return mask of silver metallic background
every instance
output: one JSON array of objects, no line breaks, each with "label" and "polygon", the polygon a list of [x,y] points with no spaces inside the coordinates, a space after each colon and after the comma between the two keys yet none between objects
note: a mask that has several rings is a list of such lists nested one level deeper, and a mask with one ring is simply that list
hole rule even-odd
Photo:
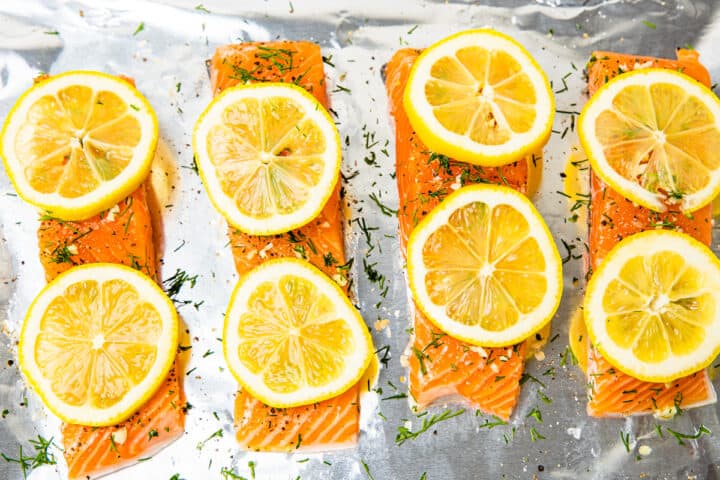
[{"label": "silver metallic background", "polygon": [[[714,433],[680,447],[673,438],[658,438],[653,417],[595,420],[585,415],[585,378],[576,368],[560,366],[570,314],[581,301],[582,291],[571,280],[583,276],[582,259],[572,259],[564,265],[565,287],[563,303],[553,322],[553,334],[561,335],[546,348],[544,361],[529,361],[526,370],[544,383],[527,382],[509,426],[479,429],[486,419],[469,411],[398,447],[394,440],[399,426],[409,419],[416,430],[420,423],[403,400],[380,400],[376,394],[364,397],[362,436],[357,449],[325,454],[260,454],[239,452],[232,434],[232,412],[235,383],[224,367],[219,340],[224,310],[237,277],[227,243],[225,222],[211,206],[197,175],[191,169],[190,137],[194,121],[211,99],[205,62],[218,45],[246,40],[307,39],[319,42],[336,67],[325,66],[330,93],[337,83],[353,91],[330,94],[342,139],[350,137],[343,159],[344,174],[360,173],[345,184],[350,207],[348,220],[363,217],[372,231],[372,251],[355,221],[346,225],[347,250],[354,259],[354,298],[369,326],[379,318],[391,320],[389,328],[374,334],[376,348],[389,345],[392,358],[378,379],[384,397],[395,393],[389,382],[406,391],[400,357],[408,338],[407,298],[394,217],[383,216],[368,194],[377,193],[385,204],[397,208],[393,140],[380,67],[402,46],[422,47],[455,31],[487,25],[514,36],[533,53],[559,91],[564,76],[569,89],[556,95],[558,110],[579,111],[584,101],[582,69],[593,48],[672,57],[676,46],[693,45],[716,81],[720,76],[720,1],[496,1],[484,2],[386,0],[202,1],[164,1],[68,1],[0,0],[0,115],[4,116],[38,71],[57,72],[73,69],[94,69],[131,75],[156,109],[162,142],[179,169],[171,176],[174,186],[163,215],[162,277],[167,278],[179,268],[200,276],[195,288],[184,287],[181,298],[203,303],[197,310],[189,304],[179,309],[190,333],[181,343],[192,345],[184,386],[191,405],[185,436],[153,458],[107,478],[168,480],[176,472],[185,480],[218,479],[224,466],[250,479],[249,461],[255,461],[257,479],[368,479],[362,461],[376,480],[426,478],[430,480],[521,478],[556,479],[713,479],[720,478],[720,425],[717,405],[690,411],[664,425],[690,434],[702,423]],[[15,196],[4,170],[0,177],[0,409],[9,411],[0,421],[0,451],[16,457],[17,447],[39,434],[57,437],[57,420],[48,414],[20,377],[14,361],[18,327],[30,301],[45,283],[37,253],[37,213]],[[569,216],[561,176],[569,149],[578,142],[575,133],[569,130],[564,138],[555,133],[547,146],[543,183],[535,200],[565,255],[560,239],[578,246],[573,253],[583,252],[584,227],[564,220]],[[387,278],[390,288],[385,300],[363,272],[363,258]],[[54,450],[60,465],[38,469],[30,479],[65,478],[59,449]],[[374,132],[379,168],[367,165],[364,132]],[[18,467],[0,460],[0,479],[21,479]],[[563,132],[570,124],[570,114],[557,114],[554,131]],[[537,405],[542,413],[542,424],[526,415]],[[631,454],[626,452],[619,432],[630,435]],[[534,427],[546,439],[531,442],[530,427]],[[638,446],[649,445],[653,453],[639,458]],[[220,428],[225,435],[197,445]],[[553,400],[550,405],[540,400],[539,389]],[[553,366],[555,375],[542,375]]]}]

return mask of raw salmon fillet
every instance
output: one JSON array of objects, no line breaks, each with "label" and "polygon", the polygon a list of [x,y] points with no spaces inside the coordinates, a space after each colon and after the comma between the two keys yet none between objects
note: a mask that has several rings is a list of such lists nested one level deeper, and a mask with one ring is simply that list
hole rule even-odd
[{"label": "raw salmon fillet", "polygon": [[[588,348],[588,371],[589,399],[587,409],[589,415],[597,417],[642,414],[665,410],[672,407],[689,408],[716,402],[716,394],[705,370],[666,384],[651,383],[638,380],[615,369],[593,349]],[[711,204],[687,216],[677,211],[658,213],[634,204],[605,184],[593,173],[591,177],[591,198],[589,236],[590,269],[595,269],[610,250],[625,237],[646,230],[658,228],[676,228],[709,245],[711,241],[712,228]],[[678,49],[677,60],[663,59],[605,52],[595,52],[588,65],[588,94],[593,95],[602,85],[620,73],[638,68],[652,67],[679,70],[706,85],[710,86],[710,78],[706,69],[699,63],[697,51]]]},{"label": "raw salmon fillet", "polygon": [[[151,217],[147,199],[146,185],[144,184],[114,207],[87,220],[71,222],[44,216],[38,230],[40,257],[48,282],[73,266],[90,263],[117,263],[136,268],[156,280],[156,260]],[[185,401],[176,361],[163,384],[148,402],[126,421],[111,427],[91,427],[73,424],[62,424],[63,448],[70,479],[95,478],[133,464],[138,461],[150,457],[183,434],[185,418]],[[121,77],[132,83],[132,79]]]},{"label": "raw salmon fillet", "polygon": [[38,242],[40,250],[40,259],[46,273],[46,278],[49,282],[58,275],[76,265],[103,262],[117,263],[136,268],[152,278],[156,278],[155,252],[152,233],[152,223],[148,206],[146,188],[144,184],[127,198],[111,209],[82,222],[70,222],[44,217],[38,232]]},{"label": "raw salmon fillet", "polygon": [[[415,308],[412,338],[407,353],[409,364],[409,386],[410,396],[420,410],[442,400],[455,399],[465,401],[474,407],[503,419],[510,417],[519,396],[525,349],[525,343],[505,348],[479,348],[445,335]],[[532,157],[498,168],[484,168],[455,161],[429,151],[413,131],[403,106],[403,94],[410,70],[420,52],[413,49],[401,49],[392,57],[385,70],[387,91],[391,112],[395,125],[396,149],[396,174],[399,197],[399,227],[402,252],[405,256],[408,237],[417,223],[448,194],[465,184],[482,183],[504,184],[527,194],[528,162],[541,162],[540,157]]]},{"label": "raw salmon fillet", "polygon": [[[280,409],[269,407],[241,389],[236,396],[235,413],[236,438],[244,449],[262,451],[323,451],[356,445],[359,428],[359,388],[357,384],[346,392],[334,398],[308,406]],[[323,62],[319,46],[310,42],[279,41],[262,43],[246,43],[219,47],[209,63],[212,92],[217,94],[226,88],[249,81],[253,82],[264,81],[297,83],[311,93],[327,109]],[[229,229],[230,244],[238,273],[242,275],[268,259],[280,257],[303,257],[343,285],[347,285],[339,185],[319,216],[307,225],[282,235],[266,236],[247,235],[232,228]]]}]

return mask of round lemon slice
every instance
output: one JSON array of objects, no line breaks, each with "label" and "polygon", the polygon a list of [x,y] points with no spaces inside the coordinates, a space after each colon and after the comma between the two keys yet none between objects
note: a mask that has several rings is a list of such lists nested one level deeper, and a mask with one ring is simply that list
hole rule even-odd
[{"label": "round lemon slice", "polygon": [[673,205],[685,212],[692,212],[708,204],[720,191],[720,111],[720,102],[711,90],[684,74],[667,69],[640,69],[617,76],[595,93],[583,109],[578,121],[579,138],[595,172],[611,187],[635,203],[659,212],[668,210],[668,205]]},{"label": "round lemon slice", "polygon": [[507,36],[493,30],[482,29],[461,32],[444,39],[424,50],[413,65],[404,94],[404,106],[411,124],[428,148],[462,161],[485,166],[498,166],[512,162],[541,148],[549,138],[555,113],[554,100],[548,79],[537,63],[519,43]]},{"label": "round lemon slice", "polygon": [[254,396],[270,406],[280,408],[311,404],[339,395],[354,385],[365,373],[373,355],[372,341],[364,321],[337,284],[312,265],[304,261],[287,258],[267,261],[243,276],[234,291],[225,320],[223,345],[226,360],[230,370],[242,386]]},{"label": "round lemon slice", "polygon": [[720,351],[720,299],[717,294],[720,289],[720,262],[712,251],[686,234],[663,230],[653,230],[627,237],[612,249],[589,281],[584,306],[584,316],[592,343],[613,366],[633,377],[649,382],[667,382],[703,369],[710,364]]},{"label": "round lemon slice", "polygon": [[198,167],[209,196],[215,206],[231,225],[243,232],[254,235],[267,235],[283,233],[307,224],[319,214],[332,193],[339,176],[341,153],[339,134],[327,111],[305,90],[292,84],[276,83],[259,83],[228,88],[213,100],[196,123],[193,138],[193,146]]},{"label": "round lemon slice", "polygon": [[88,218],[115,205],[138,187],[148,174],[158,139],[158,125],[154,111],[143,95],[127,81],[104,73],[88,71],[73,71],[49,77],[37,83],[19,98],[7,117],[0,135],[1,150],[5,168],[18,194],[28,202],[64,220],[80,220]]},{"label": "round lemon slice", "polygon": [[121,265],[100,263],[76,267],[58,276],[41,291],[29,308],[21,332],[18,350],[20,367],[33,388],[48,408],[65,422],[91,426],[113,425],[128,418],[149,399],[165,379],[175,357],[178,331],[177,315],[172,302],[151,278],[135,270]]},{"label": "round lemon slice", "polygon": [[449,196],[415,227],[408,242],[408,277],[415,304],[440,329],[451,336],[476,345],[492,347],[512,345],[523,340],[545,326],[557,310],[562,292],[561,259],[548,229],[539,213],[526,197],[510,188],[492,185],[474,185],[461,188]]}]

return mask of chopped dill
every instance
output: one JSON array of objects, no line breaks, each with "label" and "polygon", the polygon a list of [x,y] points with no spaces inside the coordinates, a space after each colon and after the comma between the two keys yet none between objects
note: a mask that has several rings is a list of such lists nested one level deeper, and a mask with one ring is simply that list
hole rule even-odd
[{"label": "chopped dill", "polygon": [[449,409],[442,413],[423,418],[421,426],[417,431],[413,431],[403,425],[398,427],[398,432],[395,439],[396,444],[400,446],[408,440],[414,440],[423,433],[427,431],[432,427],[441,422],[463,414],[466,410],[462,409],[453,412]]},{"label": "chopped dill", "polygon": [[198,450],[202,450],[208,441],[209,441],[214,438],[219,438],[223,437],[223,431],[224,430],[220,429],[213,433],[208,437],[204,440],[198,442],[197,447]]},{"label": "chopped dill", "polygon": [[179,294],[185,284],[188,283],[192,289],[196,284],[198,275],[190,276],[184,270],[176,269],[176,272],[170,277],[163,281],[163,285],[168,296],[173,300],[177,300],[176,296]]},{"label": "chopped dill", "polygon": [[536,427],[531,427],[530,430],[530,434],[531,440],[533,443],[539,440],[547,439],[546,438],[546,437],[539,433],[535,428]]},{"label": "chopped dill", "polygon": [[620,434],[620,438],[625,448],[626,452],[630,453],[630,440],[629,442],[630,437],[630,433],[625,434],[621,429]]},{"label": "chopped dill", "polygon": [[364,460],[361,460],[362,465],[367,476],[369,480],[374,480],[374,478],[371,473],[367,464]]},{"label": "chopped dill", "polygon": [[382,214],[388,216],[392,216],[397,215],[398,211],[387,206],[382,203],[381,202],[377,194],[373,192],[374,193],[370,193],[369,198],[379,207]]},{"label": "chopped dill", "polygon": [[18,457],[14,458],[0,452],[0,455],[6,462],[19,464],[24,479],[27,479],[28,474],[34,469],[43,465],[55,465],[57,462],[54,454],[49,451],[51,447],[55,447],[52,436],[49,440],[39,435],[36,439],[32,439],[28,441],[33,447],[35,454],[34,456],[29,456],[24,454],[22,444],[18,448]]}]

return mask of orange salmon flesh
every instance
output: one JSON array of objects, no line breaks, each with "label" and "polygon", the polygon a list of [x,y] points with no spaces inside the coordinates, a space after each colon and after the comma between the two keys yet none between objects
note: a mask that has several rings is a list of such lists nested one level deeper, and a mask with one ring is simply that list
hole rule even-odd
[{"label": "orange salmon flesh", "polygon": [[[660,384],[641,381],[615,369],[593,348],[588,348],[588,371],[589,399],[587,407],[588,414],[596,417],[643,414],[675,407],[686,408],[713,403],[717,398],[706,371],[696,373],[667,384]],[[707,205],[689,216],[677,211],[658,213],[634,204],[605,184],[593,173],[591,177],[591,197],[589,223],[589,252],[591,269],[595,269],[611,249],[624,238],[630,235],[655,228],[659,225],[670,225],[706,244],[710,245],[712,221],[711,205]],[[665,68],[680,71],[710,87],[710,78],[707,70],[699,63],[697,51],[678,49],[677,60],[663,59],[605,52],[594,52],[588,65],[588,94],[593,95],[602,85],[622,72],[645,67]]]},{"label": "orange salmon flesh", "polygon": [[[236,439],[244,449],[259,451],[323,451],[356,445],[359,429],[359,389],[357,385],[339,396],[308,406],[280,409],[269,407],[242,390],[237,393],[235,404]],[[209,64],[212,92],[216,95],[226,88],[249,81],[254,82],[268,81],[297,83],[313,95],[324,107],[328,107],[322,56],[318,45],[310,42],[279,41],[262,43],[247,43],[222,46],[217,49]],[[336,280],[347,277],[343,235],[343,222],[338,185],[319,216],[305,226],[285,234],[270,236],[252,236],[230,228],[229,237],[236,268],[241,276],[268,259],[282,257],[296,258],[299,253],[311,263]]]},{"label": "orange salmon flesh", "polygon": [[[448,399],[462,400],[484,412],[508,420],[515,406],[520,392],[520,380],[523,371],[525,343],[505,348],[478,348],[446,335],[435,327],[415,308],[413,324],[413,334],[407,355],[409,360],[409,388],[411,397],[420,409]],[[417,223],[448,194],[461,185],[488,182],[507,185],[527,195],[529,162],[542,162],[540,156],[533,156],[499,168],[484,168],[455,161],[429,151],[412,129],[403,105],[403,95],[410,71],[420,52],[413,49],[402,49],[396,52],[386,67],[386,85],[391,115],[394,120],[396,144],[396,174],[399,197],[399,225],[401,248],[405,256],[408,237]]]}]

